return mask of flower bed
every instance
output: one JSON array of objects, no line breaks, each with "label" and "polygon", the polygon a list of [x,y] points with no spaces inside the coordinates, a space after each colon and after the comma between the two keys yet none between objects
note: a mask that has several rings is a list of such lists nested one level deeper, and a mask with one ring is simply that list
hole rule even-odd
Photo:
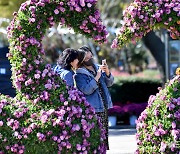
[{"label": "flower bed", "polygon": [[100,19],[100,13],[95,7],[97,0],[86,1],[58,0],[29,0],[21,5],[18,13],[14,13],[14,18],[8,28],[8,36],[10,44],[10,52],[8,56],[12,66],[12,74],[13,84],[16,88],[17,94],[15,98],[11,98],[0,94],[0,153],[31,153],[35,154],[46,153],[85,153],[105,153],[106,147],[103,140],[105,139],[104,130],[99,120],[95,115],[94,109],[88,104],[83,94],[75,89],[69,89],[62,81],[58,75],[53,72],[49,64],[44,64],[43,58],[44,52],[41,42],[45,33],[46,29],[60,21],[62,25],[65,25],[73,28],[75,32],[81,33],[86,36],[92,38],[97,42],[102,43],[106,41],[107,32]]},{"label": "flower bed", "polygon": [[110,116],[112,115],[119,116],[123,116],[125,114],[134,115],[139,116],[141,113],[142,112],[144,111],[147,105],[147,103],[133,103],[125,104],[115,103],[113,104],[117,104],[112,107],[114,108],[110,108],[108,111],[108,115]]},{"label": "flower bed", "polygon": [[124,111],[122,107],[120,106],[113,106],[113,108],[108,109],[108,115],[111,116],[116,116],[124,114]]}]

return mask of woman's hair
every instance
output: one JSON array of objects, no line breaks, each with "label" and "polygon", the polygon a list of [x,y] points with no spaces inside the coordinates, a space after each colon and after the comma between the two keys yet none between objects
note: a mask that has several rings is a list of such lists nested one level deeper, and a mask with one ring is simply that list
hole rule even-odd
[{"label": "woman's hair", "polygon": [[59,64],[57,65],[59,65],[63,68],[69,70],[70,70],[72,66],[71,65],[70,63],[74,61],[76,59],[78,59],[78,54],[77,50],[71,49],[72,48],[68,48],[66,49],[62,52],[62,56],[61,54],[60,56],[57,63]]},{"label": "woman's hair", "polygon": [[90,48],[84,45],[85,46],[80,47],[78,50],[78,51],[91,52],[93,54]]},{"label": "woman's hair", "polygon": [[78,67],[81,67],[84,60],[87,52],[83,51],[85,50],[79,50],[78,48],[78,58],[79,62],[78,63]]},{"label": "woman's hair", "polygon": [[90,48],[84,45],[85,46],[80,47],[78,50],[78,58],[79,62],[78,63],[78,67],[81,67],[83,64],[83,62],[85,58],[87,52],[91,52],[93,54]]}]

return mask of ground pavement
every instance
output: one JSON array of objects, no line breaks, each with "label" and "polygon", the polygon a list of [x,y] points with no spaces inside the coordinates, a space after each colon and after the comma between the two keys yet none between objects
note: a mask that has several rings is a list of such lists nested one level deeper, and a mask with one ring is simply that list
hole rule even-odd
[{"label": "ground pavement", "polygon": [[114,128],[110,128],[109,131],[109,138],[110,150],[108,150],[107,154],[134,154],[134,153],[136,149],[136,143],[135,136],[136,130],[135,128],[125,127],[124,128],[120,127],[116,127]]}]

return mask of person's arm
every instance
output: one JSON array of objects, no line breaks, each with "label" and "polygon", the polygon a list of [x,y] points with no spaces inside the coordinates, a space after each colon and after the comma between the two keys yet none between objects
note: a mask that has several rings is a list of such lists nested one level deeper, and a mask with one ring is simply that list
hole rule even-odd
[{"label": "person's arm", "polygon": [[100,67],[103,72],[104,70],[103,75],[105,79],[105,82],[107,86],[108,87],[112,86],[114,81],[114,78],[111,73],[109,69],[107,64],[103,65],[100,66]]},{"label": "person's arm", "polygon": [[66,84],[71,87],[74,87],[74,83],[73,74],[70,72],[67,73],[63,76],[62,77],[63,80],[65,80]]},{"label": "person's arm", "polygon": [[87,75],[79,73],[77,73],[77,75],[76,73],[74,77],[75,79],[76,85],[79,90],[85,94],[88,95],[92,94],[98,87],[97,83],[95,79],[91,79],[89,82],[89,79]]},{"label": "person's arm", "polygon": [[59,74],[60,78],[64,81],[65,81],[68,86],[73,87],[74,85],[73,75],[72,72],[71,72],[67,70],[63,70],[59,67],[55,67],[54,71],[58,74]]},{"label": "person's arm", "polygon": [[105,72],[104,74],[105,82],[107,86],[107,87],[111,87],[112,86],[114,82],[114,78],[112,74],[110,73],[108,77]]}]

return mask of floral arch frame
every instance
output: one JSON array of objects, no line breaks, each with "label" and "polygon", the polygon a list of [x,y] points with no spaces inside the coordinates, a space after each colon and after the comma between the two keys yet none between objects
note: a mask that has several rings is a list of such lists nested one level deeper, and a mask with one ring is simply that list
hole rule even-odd
[{"label": "floral arch frame", "polygon": [[170,36],[174,39],[179,39],[180,37],[180,7],[179,0],[135,0],[135,1],[131,3],[129,7],[123,12],[123,24],[119,31],[118,30],[117,35],[113,42],[111,47],[114,48],[121,48],[125,45],[130,42],[130,41],[135,42],[135,40],[139,39],[146,35],[146,34],[152,30],[156,29],[163,28],[167,29],[170,33]]}]

